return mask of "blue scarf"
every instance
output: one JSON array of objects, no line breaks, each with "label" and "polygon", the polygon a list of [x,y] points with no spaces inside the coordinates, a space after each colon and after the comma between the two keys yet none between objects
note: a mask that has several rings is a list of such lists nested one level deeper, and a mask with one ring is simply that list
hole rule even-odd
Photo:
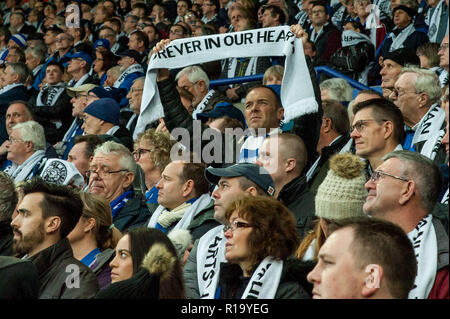
[{"label": "blue scarf", "polygon": [[147,191],[145,195],[146,203],[150,204],[157,203],[158,203],[158,188],[155,187],[157,186],[153,186],[150,190]]},{"label": "blue scarf", "polygon": [[81,259],[81,262],[87,266],[90,267],[91,264],[95,261],[95,257],[101,252],[99,248],[95,248],[95,249],[91,251],[91,252]]},{"label": "blue scarf", "polygon": [[77,123],[75,127],[72,130],[67,141],[65,142],[66,146],[64,153],[62,158],[67,161],[68,155],[70,151],[74,145],[75,140],[75,136],[84,134],[83,133],[82,124],[84,122],[78,123]]},{"label": "blue scarf", "polygon": [[112,214],[113,219],[114,219],[120,210],[121,210],[128,200],[129,200],[133,197],[134,193],[132,190],[130,190],[122,194],[110,203]]}]

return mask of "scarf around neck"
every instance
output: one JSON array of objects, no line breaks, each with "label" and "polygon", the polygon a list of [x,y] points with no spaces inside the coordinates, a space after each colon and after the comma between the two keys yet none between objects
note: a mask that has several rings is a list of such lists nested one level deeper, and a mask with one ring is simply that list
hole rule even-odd
[{"label": "scarf around neck", "polygon": [[430,42],[437,42],[438,31],[440,23],[442,11],[444,7],[446,1],[442,0],[441,0],[438,5],[434,8],[430,8],[428,12],[429,14],[432,10],[431,14],[427,15],[426,20],[427,24],[429,25],[429,29],[427,34],[429,38]]},{"label": "scarf around neck", "polygon": [[17,166],[16,170],[12,173],[11,178],[16,182],[27,180],[34,176],[35,173],[33,172],[36,166],[39,165],[46,159],[44,150],[39,150],[34,153],[21,164],[22,165]]},{"label": "scarf around neck", "polygon": [[397,34],[396,35],[394,31],[399,30],[396,26],[393,31],[388,35],[390,36],[388,37],[392,39],[392,43],[389,49],[389,52],[399,49],[404,47],[404,43],[407,38],[413,33],[416,31],[412,22],[407,27],[402,30]]},{"label": "scarf around neck", "polygon": [[130,74],[140,72],[140,73],[144,73],[144,71],[141,65],[139,64],[134,64],[130,66],[119,76],[119,77],[115,82],[113,85],[114,88],[119,88],[120,86],[124,81],[127,75],[128,76]]},{"label": "scarf around neck", "polygon": [[407,234],[413,246],[418,265],[417,266],[417,275],[415,279],[414,288],[409,292],[408,299],[427,299],[428,296],[434,284],[436,274],[438,255],[437,240],[434,226],[432,223],[432,215],[430,214],[421,220],[414,230]]},{"label": "scarf around neck", "polygon": [[253,274],[242,296],[242,299],[274,299],[276,293],[280,282],[283,266],[283,261],[279,261],[275,260],[270,257],[266,257],[259,265]]},{"label": "scarf around neck", "polygon": [[[54,105],[62,93],[65,91],[66,87],[64,82],[61,82],[55,85],[45,85],[42,90],[39,91],[36,102],[36,106],[54,106]],[[45,100],[43,100],[44,95],[45,96],[46,96]]]},{"label": "scarf around neck", "polygon": [[345,47],[354,46],[360,43],[365,42],[372,44],[372,43],[371,39],[367,36],[361,33],[351,30],[344,30],[341,37],[342,47]]}]

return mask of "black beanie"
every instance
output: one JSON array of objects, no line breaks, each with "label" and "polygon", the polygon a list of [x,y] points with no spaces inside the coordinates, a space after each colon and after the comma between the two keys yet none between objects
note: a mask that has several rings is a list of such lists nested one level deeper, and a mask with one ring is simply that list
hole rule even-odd
[{"label": "black beanie", "polygon": [[420,63],[419,57],[417,55],[414,49],[402,48],[387,53],[384,57],[383,55],[383,60],[385,60],[389,59],[397,63],[403,67],[407,64],[419,65]]},{"label": "black beanie", "polygon": [[399,10],[403,10],[405,12],[412,18],[417,14],[416,10],[415,10],[404,5],[398,5],[393,11],[393,16],[394,16],[396,11]]}]

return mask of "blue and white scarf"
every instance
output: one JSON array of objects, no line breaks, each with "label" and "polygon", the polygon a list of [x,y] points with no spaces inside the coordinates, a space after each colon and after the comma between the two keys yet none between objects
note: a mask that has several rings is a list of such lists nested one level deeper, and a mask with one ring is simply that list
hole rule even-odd
[{"label": "blue and white scarf", "polygon": [[129,200],[133,197],[134,193],[132,190],[130,190],[122,194],[110,203],[111,208],[112,212],[112,216],[114,219],[119,212]]}]

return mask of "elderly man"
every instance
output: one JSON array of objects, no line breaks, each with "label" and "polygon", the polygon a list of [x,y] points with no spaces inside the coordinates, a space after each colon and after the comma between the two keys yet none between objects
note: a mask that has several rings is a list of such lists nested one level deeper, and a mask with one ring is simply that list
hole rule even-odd
[{"label": "elderly man", "polygon": [[[225,212],[227,207],[238,195],[255,196],[273,196],[275,189],[272,178],[265,169],[255,164],[249,163],[240,163],[224,168],[207,168],[205,175],[209,182],[218,186],[211,195],[214,199],[214,219],[222,224],[212,229],[195,242],[184,268],[184,275],[186,282],[186,294],[188,298],[196,299],[203,298],[214,298],[213,292],[207,290],[208,283],[217,277],[221,262],[225,262],[224,254],[225,246],[225,239],[223,230],[223,226],[229,222],[225,219]],[[213,273],[212,278],[205,279],[204,274],[209,272]],[[212,250],[215,254],[205,255],[203,252]]]},{"label": "elderly man", "polygon": [[17,124],[13,127],[9,138],[9,142],[6,146],[7,152],[7,159],[11,161],[11,165],[5,168],[4,171],[16,182],[30,179],[34,176],[39,175],[44,167],[46,161],[45,150],[45,145],[46,145],[43,127],[35,121],[29,121]]},{"label": "elderly man", "polygon": [[85,134],[104,135],[111,136],[116,138],[131,151],[133,148],[133,141],[130,132],[125,128],[120,126],[120,108],[117,102],[111,98],[102,98],[92,102],[84,109],[83,118],[83,123],[82,128]]},{"label": "elderly man", "polygon": [[156,185],[158,192],[158,201],[159,205],[153,213],[151,218],[148,223],[148,228],[157,228],[167,233],[174,229],[186,229],[190,231],[192,236],[193,241],[199,238],[208,231],[218,225],[214,219],[213,202],[209,193],[209,185],[204,175],[206,165],[202,164],[176,160],[167,165],[161,175],[162,177]]},{"label": "elderly man", "polygon": [[402,114],[394,104],[383,98],[381,99],[371,99],[360,103],[355,106],[353,111],[354,115],[350,137],[354,140],[355,146],[355,154],[359,156],[367,161],[367,173],[369,177],[372,170],[381,164],[383,156],[392,151],[402,149],[401,143],[404,137],[404,123]]},{"label": "elderly man", "polygon": [[194,110],[192,115],[194,119],[197,119],[196,115],[199,113],[211,111],[218,102],[226,102],[229,100],[221,93],[209,88],[209,78],[205,71],[199,66],[190,66],[184,68],[176,75],[175,79],[179,87],[183,88],[189,92],[194,96],[192,103]]},{"label": "elderly man", "polygon": [[5,114],[10,102],[14,100],[23,100],[27,101],[29,97],[26,86],[24,84],[29,74],[26,64],[21,62],[17,62],[15,63],[8,63],[7,67],[0,71],[0,81],[3,86],[0,90],[0,114]]},{"label": "elderly man", "polygon": [[93,158],[90,164],[89,169],[86,173],[89,180],[89,192],[96,194],[104,198],[110,203],[114,225],[122,232],[129,228],[142,225],[149,219],[150,213],[145,203],[145,199],[139,194],[135,194],[133,187],[136,171],[136,163],[130,151],[124,145],[111,141],[109,141],[102,144],[95,149]]},{"label": "elderly man", "polygon": [[402,48],[403,49],[398,49],[388,53],[384,56],[381,65],[381,69],[379,73],[381,77],[381,86],[384,98],[389,98],[390,95],[398,78],[402,68],[410,64],[415,65],[419,65],[420,61],[414,50],[410,49]]},{"label": "elderly man", "polygon": [[448,259],[449,249],[449,239],[444,227],[431,213],[438,199],[442,183],[439,168],[428,158],[418,153],[407,151],[396,151],[383,156],[383,162],[378,166],[365,186],[369,193],[363,208],[364,212],[375,218],[383,219],[394,223],[401,227],[413,244],[418,266],[418,272],[415,282],[415,288],[410,292],[409,297],[422,299],[449,298],[449,287],[448,283],[449,269]]},{"label": "elderly man", "polygon": [[87,53],[83,52],[78,52],[73,54],[68,62],[67,72],[73,77],[68,83],[68,87],[78,87],[84,84],[89,84],[87,83],[95,84],[99,83],[93,77],[89,75],[90,68],[93,62],[91,58]]},{"label": "elderly man", "polygon": [[326,240],[319,252],[317,265],[306,277],[314,286],[312,293],[314,299],[405,299],[412,288],[417,270],[413,247],[401,228],[389,222],[375,219],[359,218],[352,218],[341,222]]},{"label": "elderly man", "polygon": [[304,171],[307,161],[307,153],[305,145],[301,138],[296,135],[287,133],[272,135],[264,140],[260,149],[256,163],[266,169],[270,174],[273,180],[275,187],[275,191],[274,196],[285,205],[288,209],[294,213],[298,234],[301,240],[307,234],[311,227],[311,223],[315,216],[314,196],[309,189]]},{"label": "elderly man", "polygon": [[17,209],[17,213],[11,224],[14,231],[14,240],[13,244],[14,252],[19,256],[31,260],[37,268],[40,282],[39,299],[60,299],[93,298],[99,289],[98,281],[94,273],[86,266],[74,258],[67,236],[76,225],[83,212],[83,203],[78,194],[63,186],[49,184],[38,178],[25,184],[23,188],[24,196]]},{"label": "elderly man", "polygon": [[399,77],[395,84],[395,88],[391,96],[392,99],[403,115],[405,123],[407,127],[407,135],[402,148],[418,152],[432,159],[437,163],[444,163],[446,155],[445,150],[440,142],[445,133],[445,111],[440,107],[439,102],[441,95],[441,91],[439,79],[433,71],[415,68],[403,68]]},{"label": "elderly man", "polygon": [[74,143],[74,140],[77,135],[82,135],[83,133],[82,124],[83,126],[83,119],[84,109],[86,108],[88,101],[87,97],[90,90],[97,86],[93,84],[84,84],[78,87],[67,88],[67,93],[71,98],[70,102],[72,105],[72,109],[71,114],[74,119],[72,123],[65,133],[62,139],[57,144],[56,148],[59,154],[62,158],[66,160],[69,153]]}]

